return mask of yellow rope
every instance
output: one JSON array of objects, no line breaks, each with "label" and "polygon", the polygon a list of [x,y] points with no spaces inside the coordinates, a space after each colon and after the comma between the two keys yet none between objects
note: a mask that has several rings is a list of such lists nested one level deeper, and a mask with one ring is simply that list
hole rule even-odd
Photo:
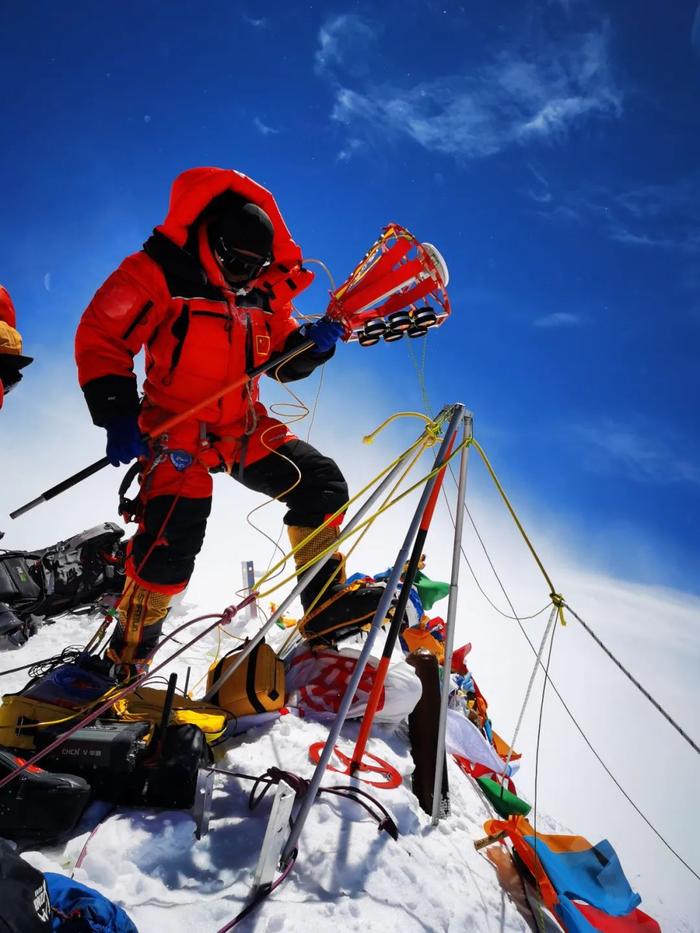
[{"label": "yellow rope", "polygon": [[[411,454],[428,439],[432,440],[436,432],[445,420],[446,415],[441,415],[434,421],[423,415],[419,414],[415,416],[428,421],[425,431],[419,438],[374,477],[353,496],[331,515],[309,535],[295,547],[290,550],[284,557],[266,571],[258,581],[257,586],[261,598],[274,590],[269,590],[265,593],[260,593],[260,587],[274,575],[299,550],[304,547],[324,529],[333,524],[338,516],[343,515],[353,503],[360,498],[377,483],[399,463]],[[292,579],[297,574],[292,574],[277,585],[280,586]],[[344,540],[342,536],[338,540]]]},{"label": "yellow rope", "polygon": [[222,627],[218,625],[216,629],[217,635],[217,641],[214,658],[208,667],[207,670],[202,677],[200,677],[187,693],[187,698],[194,699],[194,694],[201,683],[203,683],[208,677],[209,670],[217,664],[220,658],[221,646],[221,635]]},{"label": "yellow rope", "polygon": [[[100,703],[104,702],[108,698],[122,688],[123,684],[118,686],[112,687],[103,694],[89,703],[83,705],[63,718],[49,721],[37,722],[31,722],[31,725],[27,724],[26,726],[20,725],[17,726],[18,735],[24,729],[29,730],[68,722],[86,713]],[[48,705],[57,705],[55,704],[45,704]]]},{"label": "yellow rope", "polygon": [[483,449],[476,440],[472,438],[472,443],[479,454],[525,542],[545,579],[550,591],[550,598],[553,605],[557,610],[560,623],[566,626],[566,621],[563,613],[564,597],[556,591],[553,583],[517,515]]},{"label": "yellow rope", "polygon": [[408,411],[404,412],[398,412],[388,418],[383,422],[371,433],[363,437],[363,443],[367,444],[371,444],[379,433],[392,422],[400,418],[407,417],[412,417],[420,419],[426,423],[426,431],[429,432],[432,439],[433,444],[437,438],[442,421],[436,421],[420,412]]},{"label": "yellow rope", "polygon": [[[277,589],[294,579],[297,575],[304,572],[318,560],[336,550],[337,547],[371,523],[379,516],[405,498],[436,475],[465,447],[471,443],[471,437],[461,443],[441,465],[435,468],[398,496],[379,508],[371,515],[358,524],[351,532],[342,534],[335,542],[304,565],[297,568],[296,572],[278,583],[272,589],[258,593],[260,598],[265,598]],[[294,550],[297,550],[314,536],[311,535]],[[408,452],[410,453],[417,445],[413,445]]]},{"label": "yellow rope", "polygon": [[[314,609],[333,581],[332,575],[323,586],[302,617],[291,630],[281,647],[278,654],[283,657],[291,643],[295,640],[300,625]],[[386,504],[391,498],[428,447],[427,441],[417,452],[390,491],[382,504]],[[373,519],[364,529],[352,546],[348,550],[345,556],[346,560],[350,557],[372,525]]]},{"label": "yellow rope", "polygon": [[[516,514],[485,453],[477,441],[473,439],[473,445],[479,453],[508,509],[541,571],[548,585],[550,592],[550,600],[557,609],[560,623],[566,626],[566,621],[563,614],[564,602],[563,596],[557,593],[553,584]],[[419,385],[426,411],[429,410],[429,402],[425,377],[425,362],[427,341],[423,343],[423,356],[420,366],[415,358],[410,343],[408,348],[410,357],[415,369]],[[443,496],[447,496],[443,489]]]}]

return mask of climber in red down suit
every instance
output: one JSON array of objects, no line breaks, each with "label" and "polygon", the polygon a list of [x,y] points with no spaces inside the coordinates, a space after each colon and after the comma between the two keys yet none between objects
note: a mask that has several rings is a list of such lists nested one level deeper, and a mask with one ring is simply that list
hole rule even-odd
[{"label": "climber in red down suit", "polygon": [[[125,586],[118,608],[118,624],[108,649],[109,660],[135,670],[157,643],[171,598],[187,586],[202,543],[211,506],[212,471],[225,471],[248,488],[282,500],[288,508],[284,519],[294,546],[347,502],[348,487],[336,463],[290,433],[286,426],[268,415],[259,398],[258,379],[220,397],[167,432],[144,443],[142,434],[152,435],[170,416],[187,411],[270,358],[313,338],[315,346],[287,362],[274,373],[282,382],[304,378],[333,355],[342,327],[325,319],[299,327],[291,315],[291,301],[312,279],[270,193],[239,171],[200,167],[186,171],[174,181],[167,217],[138,252],[128,256],[97,292],[82,317],[75,339],[79,380],[94,422],[107,430],[107,456],[115,467],[139,458],[138,529],[130,544]],[[331,576],[342,583],[343,559],[338,553],[300,596],[305,608]],[[334,542],[339,535],[339,520],[296,553],[297,568]],[[133,368],[134,356],[145,348],[144,398],[140,403]]]}]

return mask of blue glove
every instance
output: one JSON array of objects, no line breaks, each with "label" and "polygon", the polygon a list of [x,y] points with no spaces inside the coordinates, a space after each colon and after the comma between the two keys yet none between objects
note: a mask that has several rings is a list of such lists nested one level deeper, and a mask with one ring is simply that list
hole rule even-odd
[{"label": "blue glove", "polygon": [[304,326],[303,331],[305,337],[314,341],[318,350],[323,353],[330,351],[344,332],[344,326],[338,322],[330,320],[325,317],[311,324]]},{"label": "blue glove", "polygon": [[110,463],[116,467],[122,464],[128,464],[133,460],[148,453],[147,445],[142,438],[138,423],[137,415],[117,415],[104,426],[107,432],[107,441],[106,454]]}]

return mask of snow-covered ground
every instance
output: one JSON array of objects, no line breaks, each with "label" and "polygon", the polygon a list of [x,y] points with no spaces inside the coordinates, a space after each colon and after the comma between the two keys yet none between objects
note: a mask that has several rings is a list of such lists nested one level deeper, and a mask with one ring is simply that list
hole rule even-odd
[{"label": "snow-covered ground", "polygon": [[[522,924],[502,894],[489,861],[473,850],[472,841],[482,835],[483,807],[466,777],[450,770],[454,816],[438,830],[431,830],[406,786],[383,794],[403,833],[398,844],[377,835],[373,824],[334,803],[319,802],[304,833],[298,868],[247,925],[258,930],[296,928],[332,929],[339,920],[370,930],[393,924],[386,903],[397,920],[391,927],[422,930],[495,929]],[[111,817],[90,843],[81,876],[122,900],[144,929],[179,928],[214,930],[237,911],[252,877],[267,810],[246,813],[246,788],[220,779],[211,836],[194,844],[187,815]],[[690,593],[613,578],[606,570],[605,553],[592,542],[576,541],[559,517],[519,492],[514,501],[559,591],[696,740],[700,600]],[[700,772],[696,755],[610,662],[576,622],[556,633],[550,674],[593,745],[639,808],[697,872],[700,862],[700,835],[693,805]],[[548,813],[570,831],[594,841],[609,837],[645,910],[670,931],[700,930],[700,885],[635,813],[603,770],[549,691],[544,705],[538,778],[539,827]],[[19,393],[3,413],[2,431],[17,440],[4,449],[3,475],[13,480],[0,486],[0,516],[102,455],[103,433],[90,427],[77,391],[67,389],[61,409],[46,392]],[[508,741],[513,735],[534,659],[515,623],[503,618],[487,603],[463,564],[455,643],[473,642],[470,665],[486,698],[496,730]],[[246,513],[264,501],[219,475],[205,544],[180,613],[217,612],[233,601],[241,584],[240,561],[251,559],[264,571],[273,545],[245,524]],[[371,448],[360,442],[391,409],[354,410],[352,424],[338,427],[334,415],[354,390],[348,384],[319,407],[312,441],[341,463],[355,491],[411,441],[418,428],[393,427]],[[547,604],[547,589],[502,507],[492,496],[472,456],[468,495],[469,506],[519,615],[526,616]],[[3,521],[6,547],[31,548],[47,545],[114,516],[118,472],[107,470],[15,522]],[[254,774],[275,763],[308,776],[307,745],[324,734],[323,727],[287,717],[276,725],[240,739],[228,749],[228,762]],[[409,499],[378,521],[349,561],[349,571],[377,572],[393,561],[411,516]],[[20,651],[0,655],[0,669],[50,655],[67,644],[85,643],[87,621],[83,618],[47,626]],[[535,747],[542,682],[537,678],[516,747],[525,755],[517,781],[519,792],[533,799]],[[427,543],[429,577],[449,579],[452,525],[441,503]],[[468,523],[463,546],[480,585],[500,610],[510,611]],[[606,546],[629,549],[639,570],[655,567],[662,559],[636,537],[609,538]],[[410,766],[405,743],[378,730],[373,741],[406,774]],[[280,532],[281,507],[273,503],[251,517],[274,541]],[[217,646],[214,635],[186,659],[203,673]],[[84,836],[63,852],[31,856],[60,866],[75,860]],[[547,614],[524,623],[534,644],[539,645]],[[381,399],[381,388],[362,373],[365,396]],[[1,679],[0,691],[21,685],[23,674]],[[178,898],[189,903],[170,909]]]},{"label": "snow-covered ground", "polygon": [[[256,913],[241,923],[240,930],[288,931],[329,930],[386,931],[524,930],[528,928],[499,885],[494,868],[485,855],[476,852],[471,842],[483,835],[482,823],[490,814],[472,782],[450,762],[451,816],[433,829],[409,788],[413,765],[404,731],[377,726],[369,750],[393,764],[406,779],[401,787],[390,790],[366,788],[390,811],[401,833],[396,843],[374,823],[356,804],[323,795],[310,812],[293,872]],[[124,906],[141,931],[215,931],[236,915],[248,898],[273,794],[252,812],[247,807],[251,783],[217,774],[209,834],[197,842],[190,813],[119,808],[107,816],[89,843],[76,879],[93,886]],[[253,730],[229,742],[217,765],[257,776],[272,765],[308,777],[312,770],[308,755],[309,745],[327,737],[326,726],[286,714],[271,725]],[[26,664],[84,639],[92,626],[85,617],[65,616],[45,627],[20,650],[2,654],[3,662]],[[25,853],[25,857],[40,869],[70,873],[103,807],[95,803],[87,812],[76,835],[64,846]],[[204,672],[216,649],[216,636],[211,634],[171,667],[184,677],[188,660],[195,676]],[[3,692],[21,687],[27,675],[19,673],[3,678]],[[357,734],[357,723],[348,723],[342,741],[348,749]],[[176,622],[198,614],[194,606],[178,606]],[[329,773],[323,784],[349,783],[347,778]]]}]

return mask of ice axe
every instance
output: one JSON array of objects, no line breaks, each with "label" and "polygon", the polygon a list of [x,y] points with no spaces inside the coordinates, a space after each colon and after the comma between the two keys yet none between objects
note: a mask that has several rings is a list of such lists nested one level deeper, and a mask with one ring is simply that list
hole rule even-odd
[{"label": "ice axe", "polygon": [[[156,437],[167,432],[180,423],[198,413],[202,409],[215,402],[259,376],[284,364],[294,357],[315,346],[315,342],[309,338],[301,344],[271,359],[249,371],[229,384],[222,390],[217,391],[182,413],[176,414],[162,423],[150,433],[144,436],[145,439]],[[34,499],[10,513],[10,518],[15,519],[41,504],[55,497],[109,465],[108,457],[103,457],[47,490]]]},{"label": "ice axe", "polygon": [[[445,260],[434,245],[420,242],[405,228],[393,223],[388,225],[345,282],[330,292],[330,301],[325,313],[325,318],[343,324],[345,342],[356,340],[363,346],[378,344],[381,336],[387,342],[392,342],[405,334],[410,337],[424,336],[429,328],[441,325],[451,313],[446,287],[450,278]],[[251,380],[286,362],[314,345],[314,340],[307,340],[303,344],[272,359],[247,373],[186,411],[172,417],[143,438],[147,439],[160,435]],[[12,519],[53,498],[107,466],[110,462],[104,456],[9,514]],[[431,300],[435,308],[419,302]]]}]

